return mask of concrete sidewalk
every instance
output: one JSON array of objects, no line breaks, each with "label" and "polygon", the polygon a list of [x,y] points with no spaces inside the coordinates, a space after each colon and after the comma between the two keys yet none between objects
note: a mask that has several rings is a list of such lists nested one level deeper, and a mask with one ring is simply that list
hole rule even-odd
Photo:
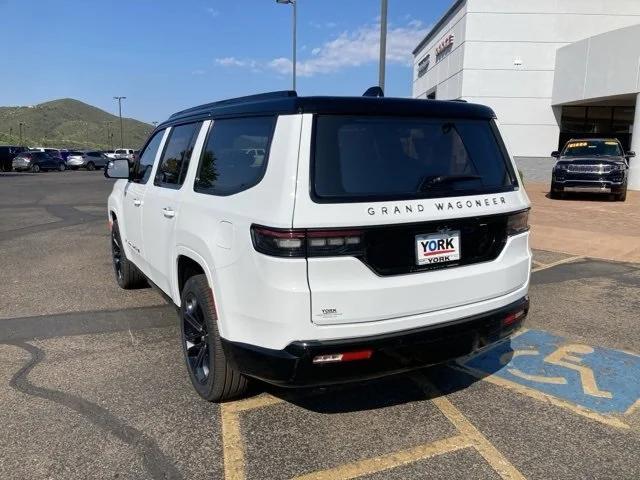
[{"label": "concrete sidewalk", "polygon": [[606,195],[584,194],[572,194],[561,200],[555,200],[548,198],[549,185],[541,183],[527,183],[525,186],[532,203],[530,222],[532,231],[531,240],[531,248],[625,262],[640,262],[640,192],[629,191],[626,202],[610,201]]}]

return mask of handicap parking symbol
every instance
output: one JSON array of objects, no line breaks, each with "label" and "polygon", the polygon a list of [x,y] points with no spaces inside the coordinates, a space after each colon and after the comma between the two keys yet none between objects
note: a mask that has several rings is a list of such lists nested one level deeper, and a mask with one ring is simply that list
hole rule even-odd
[{"label": "handicap parking symbol", "polygon": [[640,356],[614,349],[594,347],[569,341],[565,338],[537,330],[530,330],[506,342],[503,342],[488,350],[483,352],[464,363],[466,367],[502,378],[603,414],[617,414],[624,413],[633,406],[640,397]]}]

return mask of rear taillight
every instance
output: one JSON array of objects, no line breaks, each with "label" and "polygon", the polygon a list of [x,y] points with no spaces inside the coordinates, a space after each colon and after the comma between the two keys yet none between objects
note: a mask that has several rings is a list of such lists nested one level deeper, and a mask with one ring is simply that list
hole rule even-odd
[{"label": "rear taillight", "polygon": [[507,223],[507,235],[511,236],[520,234],[525,232],[529,230],[529,225],[528,221],[529,215],[529,210],[525,210],[509,216]]},{"label": "rear taillight", "polygon": [[300,257],[339,256],[343,255],[356,256],[363,254],[364,232],[360,230],[339,230],[276,229],[255,225],[251,227],[251,232],[254,248],[258,251],[267,255],[283,257]]}]

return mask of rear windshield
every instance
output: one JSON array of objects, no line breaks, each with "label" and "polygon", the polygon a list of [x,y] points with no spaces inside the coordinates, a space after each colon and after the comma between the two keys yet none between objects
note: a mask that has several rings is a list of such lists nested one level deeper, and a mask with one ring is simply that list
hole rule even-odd
[{"label": "rear windshield", "polygon": [[512,191],[516,185],[515,176],[489,120],[443,119],[404,117],[327,116],[317,116],[315,124],[315,143],[312,173],[313,194],[316,200],[329,202],[426,198]]}]

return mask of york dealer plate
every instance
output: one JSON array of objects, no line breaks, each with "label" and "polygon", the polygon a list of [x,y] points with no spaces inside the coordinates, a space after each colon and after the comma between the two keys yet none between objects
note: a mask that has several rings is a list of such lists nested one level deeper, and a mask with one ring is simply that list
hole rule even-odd
[{"label": "york dealer plate", "polygon": [[419,235],[415,236],[416,248],[416,264],[420,266],[425,265],[450,262],[455,261],[460,259],[460,231],[450,231],[448,232],[441,232],[433,234]]}]

